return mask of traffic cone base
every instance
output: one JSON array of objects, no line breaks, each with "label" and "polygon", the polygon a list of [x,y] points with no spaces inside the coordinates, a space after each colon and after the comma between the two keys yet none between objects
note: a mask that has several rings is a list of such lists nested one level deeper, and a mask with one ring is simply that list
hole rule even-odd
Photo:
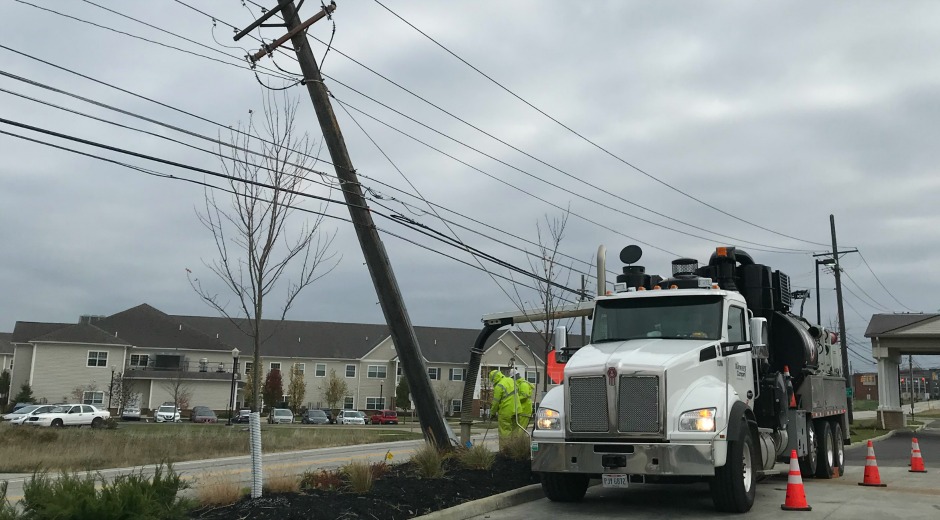
[{"label": "traffic cone base", "polygon": [[782,510],[795,511],[811,511],[812,509],[807,502],[801,476],[796,450],[792,450],[786,492],[785,502],[781,507]]},{"label": "traffic cone base", "polygon": [[912,452],[909,472],[926,473],[927,471],[925,467],[921,452],[920,452],[918,440],[915,436],[912,440]]},{"label": "traffic cone base", "polygon": [[867,444],[867,454],[863,482],[857,484],[861,486],[880,487],[887,487],[886,484],[881,483],[880,476],[874,452],[873,444],[870,439]]}]

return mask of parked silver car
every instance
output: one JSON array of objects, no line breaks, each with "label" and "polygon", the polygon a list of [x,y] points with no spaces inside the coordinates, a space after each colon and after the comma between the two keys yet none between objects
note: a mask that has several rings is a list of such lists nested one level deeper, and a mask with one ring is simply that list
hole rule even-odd
[{"label": "parked silver car", "polygon": [[22,425],[32,417],[52,411],[55,407],[54,405],[28,405],[8,414],[3,415],[3,419],[10,422],[13,425]]},{"label": "parked silver car", "polygon": [[181,422],[181,416],[177,407],[171,404],[167,405],[166,404],[159,407],[154,415],[155,422],[159,423],[166,422]]},{"label": "parked silver car", "polygon": [[269,415],[268,419],[268,423],[273,424],[289,424],[293,423],[294,416],[292,411],[288,409],[284,409],[272,408]]},{"label": "parked silver car", "polygon": [[141,411],[139,405],[129,405],[124,407],[121,414],[121,418],[124,420],[132,420],[141,421]]}]

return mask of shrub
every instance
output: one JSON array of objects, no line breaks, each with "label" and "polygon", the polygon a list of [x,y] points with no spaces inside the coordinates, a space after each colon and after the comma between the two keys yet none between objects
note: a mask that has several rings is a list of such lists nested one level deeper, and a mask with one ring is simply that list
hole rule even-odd
[{"label": "shrub", "polygon": [[295,493],[299,491],[300,487],[300,477],[282,472],[270,475],[264,485],[264,489],[272,493]]},{"label": "shrub", "polygon": [[226,476],[216,475],[201,483],[197,489],[197,500],[200,505],[216,507],[229,505],[235,503],[247,494],[246,489],[241,486],[230,478]]},{"label": "shrub", "polygon": [[463,466],[470,469],[481,470],[490,470],[495,460],[496,454],[483,444],[475,444],[468,449],[464,449],[457,453],[458,459]]},{"label": "shrub", "polygon": [[110,417],[104,421],[103,427],[110,430],[117,429],[118,427],[118,423],[116,419],[112,417]]},{"label": "shrub", "polygon": [[383,461],[379,461],[381,462],[376,462],[371,465],[373,478],[375,479],[379,479],[386,475],[391,469],[389,465]]},{"label": "shrub", "polygon": [[441,478],[443,475],[443,455],[433,443],[426,443],[414,453],[411,460],[415,465],[419,477],[424,478]]},{"label": "shrub", "polygon": [[343,473],[347,476],[350,488],[353,492],[361,494],[366,493],[371,490],[374,478],[371,464],[363,461],[353,461],[342,468]]},{"label": "shrub", "polygon": [[337,470],[325,470],[303,472],[300,481],[300,485],[301,489],[315,489],[329,491],[340,489],[344,484],[343,476],[341,472]]},{"label": "shrub", "polygon": [[54,479],[43,473],[34,474],[24,486],[23,510],[26,517],[37,518],[93,518],[103,520],[132,517],[139,519],[185,519],[188,504],[177,497],[178,492],[188,487],[168,464],[165,471],[162,465],[157,467],[152,478],[140,473],[118,476],[109,482],[99,475],[80,476],[65,472]]},{"label": "shrub", "polygon": [[526,433],[517,431],[513,433],[500,449],[500,453],[515,461],[522,461],[529,460],[531,455],[531,444],[529,436]]}]

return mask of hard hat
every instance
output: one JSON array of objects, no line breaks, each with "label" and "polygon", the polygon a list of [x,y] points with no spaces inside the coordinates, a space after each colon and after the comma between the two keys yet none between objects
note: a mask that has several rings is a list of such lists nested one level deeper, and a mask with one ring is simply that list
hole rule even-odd
[{"label": "hard hat", "polygon": [[517,378],[520,376],[519,372],[515,369],[511,369],[509,373],[509,376],[513,378]]},{"label": "hard hat", "polygon": [[489,380],[494,383],[499,380],[502,376],[501,372],[497,369],[492,369],[494,370],[491,370],[488,376]]}]

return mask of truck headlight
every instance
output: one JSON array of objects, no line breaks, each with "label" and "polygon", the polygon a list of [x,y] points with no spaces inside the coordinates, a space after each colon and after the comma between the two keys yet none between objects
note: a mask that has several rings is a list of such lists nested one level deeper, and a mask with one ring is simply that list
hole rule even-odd
[{"label": "truck headlight", "polygon": [[536,417],[536,428],[542,430],[561,430],[561,414],[557,410],[546,408],[539,408]]},{"label": "truck headlight", "polygon": [[679,418],[679,431],[691,431],[712,432],[716,431],[716,426],[715,417],[717,408],[703,408],[682,413]]}]

